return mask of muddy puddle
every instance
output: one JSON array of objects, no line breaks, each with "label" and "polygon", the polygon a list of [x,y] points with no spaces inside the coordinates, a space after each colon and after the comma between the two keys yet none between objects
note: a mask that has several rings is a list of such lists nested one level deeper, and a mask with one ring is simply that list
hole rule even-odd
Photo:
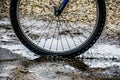
[{"label": "muddy puddle", "polygon": [[83,54],[75,58],[70,58],[54,57],[54,58],[50,56],[46,57],[42,57],[33,53],[25,47],[20,42],[15,35],[10,25],[9,21],[5,20],[1,21],[0,22],[0,80],[107,80],[105,79],[114,80],[120,80],[120,53],[119,55],[120,49],[119,42],[117,41],[112,42],[103,39],[99,39],[95,45],[93,47]]}]

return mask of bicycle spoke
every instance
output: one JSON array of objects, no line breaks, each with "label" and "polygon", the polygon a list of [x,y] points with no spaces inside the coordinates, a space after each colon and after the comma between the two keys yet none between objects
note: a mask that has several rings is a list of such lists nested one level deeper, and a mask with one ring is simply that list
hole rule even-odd
[{"label": "bicycle spoke", "polygon": [[[67,27],[72,27],[70,28],[74,29],[79,33],[81,31],[77,30],[77,28],[74,28],[70,25]],[[77,37],[81,43],[83,43],[81,39],[78,37]],[[63,22],[66,24],[66,21]]]},{"label": "bicycle spoke", "polygon": [[[50,49],[51,50],[53,43],[55,36],[56,31],[57,27],[56,26],[53,34],[53,36],[50,46],[49,50]],[[56,25],[57,25],[57,24],[56,23]]]},{"label": "bicycle spoke", "polygon": [[37,44],[38,45],[41,40],[42,36],[43,38],[44,33],[47,29],[49,26],[51,22],[49,22],[48,25],[47,24],[41,32],[43,31],[43,33],[41,35]]},{"label": "bicycle spoke", "polygon": [[[60,34],[59,35],[60,31],[60,25],[61,27],[59,18],[58,16],[57,26],[58,24],[58,36],[60,36],[56,38],[60,39],[60,43],[62,48],[63,51],[64,49],[62,38]],[[58,43],[57,42],[57,44],[58,44]]]},{"label": "bicycle spoke", "polygon": [[[45,36],[49,36],[49,34],[51,26],[49,26],[47,35]],[[45,42],[43,46],[43,48],[44,48],[48,39],[46,37]],[[52,26],[52,22],[53,22],[52,20],[51,24]]]},{"label": "bicycle spoke", "polygon": [[77,44],[76,44],[71,32],[69,29],[69,26],[66,25],[68,24],[64,22],[64,23],[66,27],[67,31],[69,31],[70,34],[69,34],[75,46],[77,46]]},{"label": "bicycle spoke", "polygon": [[[69,26],[79,32],[78,28],[73,28],[75,27],[71,26],[71,24],[68,19],[67,20],[66,18],[61,15],[65,20],[66,19],[67,22],[69,23]],[[89,32],[91,35],[91,32],[86,29],[83,28],[77,25],[76,26],[85,31]],[[65,21],[64,20],[64,22],[65,22]]]},{"label": "bicycle spoke", "polygon": [[[45,0],[47,1],[41,0],[42,1],[36,0],[31,0],[22,1],[20,0],[21,2],[19,6],[19,14],[20,26],[22,29],[27,38],[39,48],[45,50],[47,50],[51,52],[65,52],[69,51],[74,50],[77,48],[80,48],[83,44],[84,46],[84,42],[88,40],[93,31],[95,26],[92,26],[96,24],[93,24],[96,17],[94,16],[95,12],[91,12],[92,9],[89,10],[89,7],[90,8],[94,7],[94,3],[92,2],[92,7],[88,5],[90,5],[89,0],[87,1],[69,1],[69,3],[68,4],[60,15],[56,15],[55,11],[56,11],[57,7],[58,9],[61,3],[61,0]],[[81,3],[83,4],[79,5],[77,5]],[[90,23],[89,20],[92,20]],[[88,9],[86,12],[87,7]],[[27,1],[27,3],[25,2]],[[24,10],[23,8],[24,6]],[[89,17],[90,15],[90,19]]]},{"label": "bicycle spoke", "polygon": [[[66,41],[69,48],[70,49],[71,49],[70,44],[69,46],[68,40],[66,36],[64,36]],[[60,26],[62,30],[64,30],[61,23],[60,22]],[[59,21],[59,16],[58,19]]]}]

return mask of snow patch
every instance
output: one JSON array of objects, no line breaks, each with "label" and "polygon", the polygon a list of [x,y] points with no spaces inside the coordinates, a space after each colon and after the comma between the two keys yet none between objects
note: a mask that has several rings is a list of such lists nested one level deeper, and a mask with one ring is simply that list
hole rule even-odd
[{"label": "snow patch", "polygon": [[37,58],[40,57],[29,50],[24,46],[20,44],[16,45],[1,45],[2,48],[4,48],[8,49],[14,53],[22,55],[24,57],[29,58],[27,59],[32,59],[32,60]]}]

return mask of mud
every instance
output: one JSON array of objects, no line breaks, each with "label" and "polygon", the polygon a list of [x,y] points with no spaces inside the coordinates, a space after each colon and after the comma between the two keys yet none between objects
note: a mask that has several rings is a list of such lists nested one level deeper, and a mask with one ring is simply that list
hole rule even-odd
[{"label": "mud", "polygon": [[[87,66],[82,59],[78,59],[76,58],[72,59],[68,58],[59,58],[44,57],[40,57],[33,60],[28,59],[21,56],[17,54],[11,53],[9,50],[5,49],[0,49],[1,51],[1,57],[2,59],[0,61],[0,80],[107,80],[105,79],[114,80],[119,80],[120,78],[120,72],[118,72],[120,69],[120,67],[116,66],[114,66],[103,68],[90,68],[88,64]],[[108,73],[109,71],[109,75]]]},{"label": "mud", "polygon": [[120,50],[119,41],[114,40],[116,39],[109,40],[102,38],[100,38],[94,46],[85,53],[75,58],[69,58],[55,57],[47,56],[49,57],[44,57],[37,55],[33,53],[22,45],[15,35],[11,27],[10,28],[10,23],[2,23],[6,21],[1,22],[2,25],[0,27],[0,80],[120,80],[120,56],[119,54]]}]

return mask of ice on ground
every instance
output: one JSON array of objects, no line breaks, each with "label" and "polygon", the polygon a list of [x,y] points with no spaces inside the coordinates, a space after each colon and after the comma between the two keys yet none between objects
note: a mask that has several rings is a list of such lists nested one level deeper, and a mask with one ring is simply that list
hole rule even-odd
[{"label": "ice on ground", "polygon": [[[90,49],[92,52],[93,53],[89,53],[89,51],[83,54],[82,54],[84,58],[91,58],[89,57],[94,58],[100,59],[98,60],[85,60],[85,63],[89,65],[91,66],[89,67],[109,67],[115,65],[116,65],[120,66],[120,63],[119,62],[115,62],[111,60],[104,60],[104,58],[106,59],[115,58],[119,60],[120,60],[120,53],[119,55],[120,50],[119,46],[115,45],[104,44],[100,43],[102,44],[98,44]],[[29,59],[35,59],[39,57],[40,56],[36,55],[21,44],[17,44],[19,45],[1,45],[2,48],[4,48],[8,49],[14,53],[20,54],[24,57],[28,58]],[[100,60],[101,58],[103,60]]]},{"label": "ice on ground", "polygon": [[38,55],[37,55],[29,50],[24,46],[21,44],[17,44],[19,45],[0,45],[3,49],[4,48],[8,49],[14,53],[22,55],[24,57],[28,58],[29,59],[33,59],[31,60],[38,58],[40,56]]},{"label": "ice on ground", "polygon": [[[100,42],[102,43],[97,43],[91,48],[87,51],[81,55],[79,56],[82,56],[84,58],[89,58],[93,59],[91,58],[95,59],[93,58],[102,59],[114,59],[114,58],[118,60],[118,62],[110,61],[109,60],[107,64],[106,62],[108,61],[102,60],[104,61],[97,60],[99,61],[94,60],[90,62],[90,59],[88,62],[86,59],[85,63],[86,61],[86,64],[88,64],[92,67],[103,67],[107,66],[116,65],[120,66],[119,62],[120,58],[120,53],[119,55],[120,50],[120,46],[115,44],[104,43]],[[39,55],[35,55],[35,53],[34,53],[29,50],[24,46],[23,45],[23,44],[19,42],[19,40],[15,37],[16,39],[16,40],[15,39],[14,41],[10,35],[12,34],[12,35],[14,34],[15,35],[14,32],[9,32],[9,30],[5,29],[0,32],[1,33],[3,34],[1,35],[0,36],[0,47],[8,49],[14,53],[19,54],[20,54],[24,57],[28,58],[29,59],[35,59],[39,57]],[[1,20],[0,23],[0,25],[3,24],[7,25],[10,24],[9,20],[5,19],[6,20]],[[33,24],[34,24],[35,21],[33,19],[33,21],[25,23],[22,24],[24,25],[28,25],[29,27],[30,23]],[[38,26],[43,25],[41,24],[37,24],[39,25],[35,25]],[[10,41],[11,41],[12,41],[12,43],[6,43]],[[50,45],[48,40],[47,44]],[[16,42],[17,39],[17,41],[19,43],[13,43]],[[7,33],[4,31],[7,30]],[[68,41],[71,42],[71,40]],[[4,43],[2,42],[3,40],[4,42]],[[9,35],[5,35],[8,34],[9,34]],[[77,42],[78,44],[78,41]]]},{"label": "ice on ground", "polygon": [[6,26],[4,25],[10,25],[11,24],[10,21],[11,20],[5,19],[1,20],[0,21],[0,25],[4,26],[2,25]]},{"label": "ice on ground", "polygon": [[119,60],[120,56],[120,53],[119,55],[120,50],[120,46],[118,45],[113,45],[115,44],[111,45],[106,43],[107,44],[101,43],[96,43],[95,47],[94,45],[90,50],[87,50],[89,51],[82,55],[85,57],[89,57],[100,58],[118,58]]}]

